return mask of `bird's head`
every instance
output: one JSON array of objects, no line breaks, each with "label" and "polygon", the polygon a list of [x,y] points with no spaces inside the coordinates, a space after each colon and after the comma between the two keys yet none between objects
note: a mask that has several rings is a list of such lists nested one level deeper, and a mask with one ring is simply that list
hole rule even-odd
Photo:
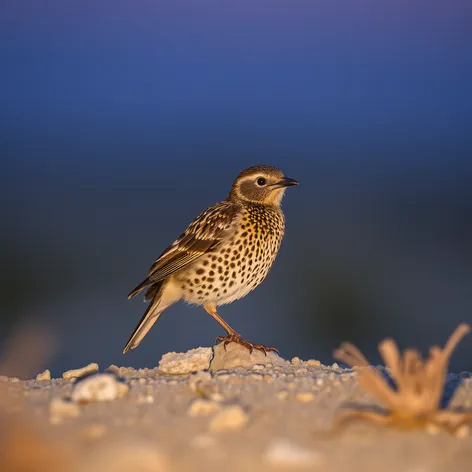
[{"label": "bird's head", "polygon": [[278,207],[280,204],[286,188],[289,186],[298,185],[298,181],[285,177],[281,171],[275,167],[262,165],[258,165],[249,168],[241,172],[233,183],[230,193],[230,199],[241,200],[256,203],[271,205]]}]

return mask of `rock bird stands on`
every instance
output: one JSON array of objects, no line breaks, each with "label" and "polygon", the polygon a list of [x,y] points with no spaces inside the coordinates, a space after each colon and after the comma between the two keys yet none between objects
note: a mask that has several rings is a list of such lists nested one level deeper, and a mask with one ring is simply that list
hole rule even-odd
[{"label": "rock bird stands on", "polygon": [[225,343],[236,342],[250,349],[256,348],[264,352],[275,349],[247,342],[218,315],[216,307],[230,303],[245,296],[262,282],[270,270],[280,247],[285,227],[284,215],[280,206],[286,187],[299,184],[295,180],[285,177],[281,171],[275,167],[258,165],[245,170],[238,175],[226,199],[210,207],[196,218],[179,238],[165,250],[149,270],[148,277],[129,294],[129,299],[145,289],[145,301],[151,300],[148,307],[126,345],[123,352],[136,348],[163,312],[178,301],[183,300],[190,304],[201,305],[227,331],[227,335],[216,339]]}]

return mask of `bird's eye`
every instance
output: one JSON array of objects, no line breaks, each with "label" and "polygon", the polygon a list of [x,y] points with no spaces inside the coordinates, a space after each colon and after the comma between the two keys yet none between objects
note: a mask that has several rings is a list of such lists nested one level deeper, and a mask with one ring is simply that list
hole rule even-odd
[{"label": "bird's eye", "polygon": [[260,176],[257,180],[257,184],[260,186],[262,186],[266,185],[266,181],[267,182],[265,178],[261,177]]}]

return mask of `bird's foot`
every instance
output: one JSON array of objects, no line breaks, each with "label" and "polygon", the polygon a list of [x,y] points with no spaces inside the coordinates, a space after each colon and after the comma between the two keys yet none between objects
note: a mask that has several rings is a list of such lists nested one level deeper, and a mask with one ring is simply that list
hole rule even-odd
[{"label": "bird's foot", "polygon": [[229,334],[226,336],[220,336],[215,339],[215,343],[220,342],[224,343],[223,346],[226,352],[226,347],[230,342],[234,342],[241,345],[245,347],[252,353],[254,349],[260,350],[267,356],[267,352],[274,351],[278,354],[280,352],[275,348],[267,347],[261,344],[255,344],[251,342],[245,340],[237,333],[233,334]]}]

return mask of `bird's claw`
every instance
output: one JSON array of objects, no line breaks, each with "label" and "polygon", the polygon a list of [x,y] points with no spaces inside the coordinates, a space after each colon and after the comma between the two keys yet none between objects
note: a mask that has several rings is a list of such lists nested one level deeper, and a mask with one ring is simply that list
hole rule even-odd
[{"label": "bird's claw", "polygon": [[245,340],[241,338],[240,334],[230,334],[226,336],[220,336],[215,339],[215,344],[222,341],[224,350],[226,351],[226,347],[230,342],[234,342],[241,345],[246,347],[249,351],[251,355],[254,349],[259,350],[265,354],[263,355],[267,355],[267,352],[275,351],[279,355],[279,351],[275,348],[267,347],[261,344],[255,344],[251,342]]}]

